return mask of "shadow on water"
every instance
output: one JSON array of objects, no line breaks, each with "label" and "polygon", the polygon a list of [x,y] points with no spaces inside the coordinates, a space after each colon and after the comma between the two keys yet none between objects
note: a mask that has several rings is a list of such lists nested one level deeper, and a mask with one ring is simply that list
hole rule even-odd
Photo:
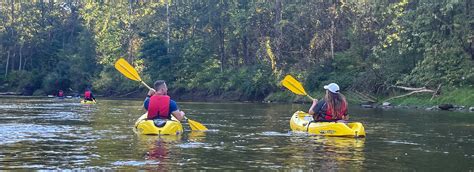
[{"label": "shadow on water", "polygon": [[179,136],[152,136],[136,135],[133,131],[133,125],[136,119],[144,113],[141,100],[101,100],[95,105],[81,105],[77,100],[29,99],[0,99],[0,170],[21,169],[47,170],[51,169],[142,170],[165,171],[180,169],[195,170],[304,170],[317,169],[321,170],[380,171],[434,170],[449,171],[466,171],[473,170],[474,146],[474,116],[468,113],[450,112],[434,112],[394,109],[390,110],[350,108],[351,120],[362,121],[366,129],[367,137],[358,139],[353,138],[323,137],[291,132],[289,126],[289,118],[296,110],[306,110],[310,105],[290,104],[223,103],[192,103],[180,102],[180,107],[191,119],[201,122],[211,130],[204,132],[194,132],[184,123],[185,133]]}]

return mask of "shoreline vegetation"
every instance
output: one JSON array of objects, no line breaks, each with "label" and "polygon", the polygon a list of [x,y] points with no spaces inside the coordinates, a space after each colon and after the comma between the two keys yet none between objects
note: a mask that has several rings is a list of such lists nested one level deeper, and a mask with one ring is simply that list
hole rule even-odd
[{"label": "shoreline vegetation", "polygon": [[[373,97],[369,100],[355,93],[349,91],[345,94],[349,102],[349,104],[361,106],[363,108],[392,108],[423,109],[431,111],[436,110],[467,111],[474,112],[474,88],[467,88],[463,89],[450,89],[432,98],[431,94],[424,93],[416,94],[409,96],[393,99],[389,101],[384,101],[397,95],[389,96]],[[263,99],[242,99],[241,94],[236,92],[220,95],[208,95],[204,92],[182,93],[171,93],[172,97],[179,101],[192,101],[217,102],[221,101],[238,102],[249,102],[272,103],[312,103],[309,99],[303,96],[295,95],[289,91],[283,90],[271,93]],[[50,95],[25,96],[18,92],[0,92],[0,98],[22,98],[26,97],[47,98],[55,98]],[[102,97],[116,99],[139,99],[145,97],[137,91],[133,94],[129,94],[129,96],[106,96],[98,95],[99,99]],[[308,93],[318,99],[322,98],[323,92],[312,92]],[[77,99],[77,97],[73,97],[69,95],[68,99]]]}]

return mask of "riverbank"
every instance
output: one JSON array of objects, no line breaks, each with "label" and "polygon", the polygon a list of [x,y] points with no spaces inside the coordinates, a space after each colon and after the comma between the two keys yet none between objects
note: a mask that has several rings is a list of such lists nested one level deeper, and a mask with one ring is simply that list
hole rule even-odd
[{"label": "riverbank", "polygon": [[[362,99],[356,94],[345,94],[349,104],[357,104],[363,107],[368,108],[413,108],[431,110],[447,110],[470,111],[474,111],[474,88],[452,89],[445,90],[439,95],[432,98],[432,94],[416,94],[387,101],[386,100],[397,95],[375,97],[371,96],[374,100],[371,101]],[[264,101],[269,102],[309,103],[312,101],[304,96],[295,95],[287,91],[282,91],[273,93],[266,97]],[[318,92],[316,93],[307,93],[316,98],[321,99],[325,92]]]},{"label": "riverbank", "polygon": [[[365,108],[411,108],[431,110],[441,110],[445,108],[450,110],[469,111],[474,111],[474,88],[464,88],[462,89],[447,89],[441,92],[441,94],[433,98],[431,94],[416,94],[387,101],[386,100],[397,95],[375,97],[371,96],[373,100],[362,99],[360,95],[347,92],[345,95],[349,103],[353,105],[359,105]],[[170,96],[179,101],[203,101],[212,102],[231,101],[247,102],[249,101],[271,103],[311,103],[311,100],[305,96],[296,95],[287,90],[279,90],[281,91],[271,93],[264,98],[258,97],[247,97],[236,91],[228,92],[218,95],[211,95],[202,91],[186,92],[181,90],[170,92]],[[145,91],[138,91],[126,96],[106,96],[104,97],[115,99],[143,98],[146,93]],[[315,98],[320,99],[324,96],[324,91],[318,92],[309,92],[308,94]],[[42,96],[32,96],[10,95],[3,95],[0,97],[44,97]]]}]

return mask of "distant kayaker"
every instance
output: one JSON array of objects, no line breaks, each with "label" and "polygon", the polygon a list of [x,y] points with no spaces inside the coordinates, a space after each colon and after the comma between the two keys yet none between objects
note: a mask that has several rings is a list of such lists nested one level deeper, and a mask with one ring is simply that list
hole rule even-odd
[{"label": "distant kayaker", "polygon": [[167,91],[168,89],[166,84],[164,80],[159,80],[154,83],[154,90],[150,90],[144,102],[144,108],[148,111],[147,116],[147,120],[164,119],[171,119],[172,114],[177,120],[181,121],[185,120],[185,113],[179,110],[178,104],[167,95]]},{"label": "distant kayaker", "polygon": [[64,97],[64,93],[63,90],[59,90],[58,95],[59,98],[63,98]]},{"label": "distant kayaker", "polygon": [[88,88],[86,88],[86,91],[84,93],[84,100],[89,101],[95,101],[95,99],[94,95],[93,95],[91,90]]},{"label": "distant kayaker", "polygon": [[313,99],[313,103],[309,110],[309,114],[313,115],[314,121],[331,121],[344,120],[348,120],[347,107],[348,104],[344,95],[339,92],[339,87],[336,83],[332,83],[323,87],[326,89],[326,93],[323,99],[319,101],[317,99]]}]

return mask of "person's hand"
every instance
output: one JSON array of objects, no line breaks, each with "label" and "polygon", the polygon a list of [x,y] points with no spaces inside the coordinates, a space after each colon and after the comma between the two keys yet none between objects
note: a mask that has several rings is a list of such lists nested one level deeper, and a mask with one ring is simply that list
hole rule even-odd
[{"label": "person's hand", "polygon": [[312,101],[313,105],[316,105],[318,101],[317,99],[313,99]]},{"label": "person's hand", "polygon": [[188,123],[188,118],[186,117],[184,112],[182,111],[179,112],[182,114],[182,122],[187,123]]},{"label": "person's hand", "polygon": [[154,95],[156,91],[153,89],[151,91],[150,89],[147,95],[150,96]]}]

